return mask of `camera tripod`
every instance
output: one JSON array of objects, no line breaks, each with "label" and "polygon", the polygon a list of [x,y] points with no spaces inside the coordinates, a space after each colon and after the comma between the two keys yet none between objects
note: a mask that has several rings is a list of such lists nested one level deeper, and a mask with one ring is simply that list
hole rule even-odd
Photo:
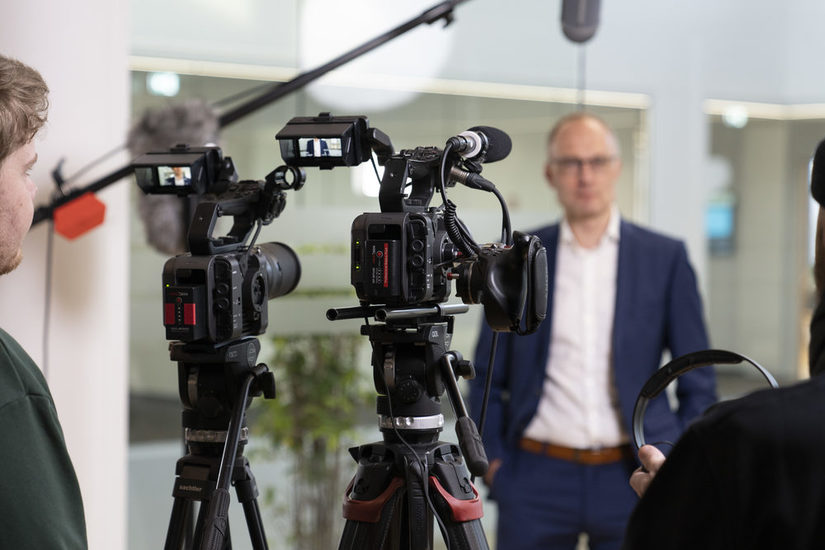
[{"label": "camera tripod", "polygon": [[[253,548],[267,550],[267,544],[257,501],[258,491],[248,460],[242,455],[247,439],[245,412],[253,397],[263,393],[265,398],[275,398],[275,379],[265,364],[254,365],[260,348],[259,340],[249,337],[218,347],[175,342],[170,345],[170,358],[178,362],[180,398],[184,406],[182,417],[186,435],[187,454],[177,461],[173,494],[174,500],[164,550],[198,549],[221,550],[231,548],[228,512],[230,500],[229,487],[234,484],[239,501],[242,505]],[[195,501],[200,503],[194,530],[191,525]]]},{"label": "camera tripod", "polygon": [[[362,325],[362,334],[368,335],[373,349],[372,362],[383,441],[352,448],[350,453],[358,464],[357,472],[347,488],[343,508],[346,522],[338,550],[429,550],[433,548],[433,521],[438,522],[449,550],[487,550],[488,546],[481,523],[482,505],[467,468],[475,475],[482,475],[487,470],[487,460],[475,425],[468,416],[456,382],[457,375],[472,377],[472,365],[456,352],[447,350],[452,333],[453,318],[444,312],[465,312],[468,306],[454,305],[390,311],[372,310],[386,325]],[[444,424],[440,401],[445,387],[458,419],[456,430],[461,445],[438,442],[438,435]],[[328,312],[328,317],[339,319],[363,316],[369,308],[350,308]]]}]

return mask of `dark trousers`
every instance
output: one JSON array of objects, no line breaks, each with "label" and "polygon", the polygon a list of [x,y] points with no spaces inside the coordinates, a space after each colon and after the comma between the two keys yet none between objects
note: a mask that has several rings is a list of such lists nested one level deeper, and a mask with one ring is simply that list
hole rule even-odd
[{"label": "dark trousers", "polygon": [[628,518],[638,499],[627,482],[636,465],[629,459],[602,465],[584,465],[541,455],[518,449],[496,474],[491,494],[498,504],[497,550],[574,550],[581,533],[588,533],[590,550],[610,550],[620,548]]}]

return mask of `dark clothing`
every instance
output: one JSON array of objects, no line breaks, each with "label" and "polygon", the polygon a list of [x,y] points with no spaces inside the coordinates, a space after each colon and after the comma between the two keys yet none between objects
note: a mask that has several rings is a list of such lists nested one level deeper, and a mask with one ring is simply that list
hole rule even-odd
[{"label": "dark clothing", "polygon": [[825,547],[825,440],[822,422],[825,417],[825,377],[817,377],[787,388],[760,391],[737,400],[719,404],[689,428],[674,448],[635,509],[628,527],[624,549],[629,550],[660,549],[745,550],[766,549],[799,550]]},{"label": "dark clothing", "polygon": [[[626,550],[664,549],[743,550],[775,549],[794,550],[825,548],[825,429],[822,424],[825,413],[825,325],[825,302],[820,302],[813,314],[810,327],[809,368],[813,378],[789,387],[756,392],[740,399],[719,404],[691,426],[677,443],[635,508],[628,526],[624,546]],[[821,205],[825,203],[825,177],[817,177],[818,164],[825,160],[824,140],[817,149],[811,189],[812,195]]]},{"label": "dark clothing", "polygon": [[581,531],[588,532],[589,550],[616,550],[620,546],[629,513],[638,499],[627,481],[636,464],[630,459],[601,465],[585,465],[541,455],[518,449],[496,473],[495,484],[497,488],[507,487],[497,495],[498,509],[498,549],[503,550],[576,548],[580,530],[571,527],[579,525]]},{"label": "dark clothing", "polygon": [[[689,263],[684,244],[623,220],[620,225],[615,306],[611,344],[613,369],[620,416],[627,434],[632,434],[632,414],[636,399],[643,385],[661,364],[662,353],[668,349],[674,357],[709,347],[694,273]],[[519,456],[518,442],[537,411],[544,384],[551,341],[554,279],[560,227],[556,224],[535,232],[547,250],[549,284],[547,317],[536,332],[526,337],[502,332],[499,339],[483,441],[489,460],[502,459],[502,471]],[[688,422],[716,401],[713,369],[694,369],[679,379],[677,393],[679,409],[672,411],[664,394],[651,402],[646,415],[646,437],[649,441],[676,440]],[[613,507],[621,511],[625,520],[633,505],[625,498],[612,499],[612,495],[628,495],[628,469],[622,465],[610,478],[600,478],[602,500],[596,491],[586,497],[591,506]],[[470,383],[470,403],[473,417],[478,423],[493,333],[483,324],[475,355],[476,377]],[[499,501],[499,516],[508,514],[503,508],[520,497],[513,475],[522,475],[527,480],[556,475],[551,469],[529,470],[519,467],[500,484],[497,473],[490,496]],[[499,534],[499,548],[522,547],[514,540],[504,540]],[[623,532],[623,520],[614,531],[615,547],[620,544]],[[587,524],[580,522],[565,527],[575,532],[588,530]],[[545,484],[561,483],[566,480],[550,478]],[[524,534],[534,527],[522,524]],[[550,522],[550,514],[536,516]]]},{"label": "dark clothing", "polygon": [[87,545],[83,507],[77,479],[67,451],[55,408],[46,382],[37,366],[11,336],[0,329],[0,548],[20,550],[85,549]]},{"label": "dark clothing", "polygon": [[811,321],[810,328],[809,357],[809,367],[811,376],[814,376],[825,373],[825,300],[823,300],[814,311]]}]

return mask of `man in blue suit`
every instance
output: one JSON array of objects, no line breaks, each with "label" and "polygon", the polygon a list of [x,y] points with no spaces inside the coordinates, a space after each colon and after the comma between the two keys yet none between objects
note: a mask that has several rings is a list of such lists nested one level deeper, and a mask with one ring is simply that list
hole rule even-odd
[{"label": "man in blue suit", "polygon": [[[587,533],[591,550],[619,549],[627,520],[637,498],[626,482],[636,463],[629,444],[633,409],[639,390],[660,365],[665,350],[674,357],[708,348],[701,301],[684,244],[621,219],[615,203],[615,185],[621,169],[618,143],[611,129],[597,117],[581,111],[561,119],[549,134],[546,176],[565,212],[563,221],[536,231],[547,250],[549,278],[548,316],[536,332],[526,337],[503,332],[499,338],[483,437],[491,467],[484,479],[498,505],[498,550],[574,549],[581,533]],[[714,374],[709,368],[693,370],[678,379],[677,406],[672,410],[665,394],[649,404],[646,422],[646,441],[675,441],[687,423],[716,400]],[[475,356],[477,375],[471,383],[471,409],[478,422],[492,339],[491,330],[483,326]]]}]

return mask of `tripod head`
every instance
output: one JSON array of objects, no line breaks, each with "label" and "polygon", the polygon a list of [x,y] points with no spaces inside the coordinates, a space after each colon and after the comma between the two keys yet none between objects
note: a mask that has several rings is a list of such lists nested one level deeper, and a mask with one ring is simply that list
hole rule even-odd
[{"label": "tripod head", "polygon": [[[185,440],[190,453],[194,455],[219,456],[225,444],[228,426],[236,410],[246,411],[254,397],[262,395],[270,399],[275,397],[275,382],[273,374],[263,365],[255,364],[261,346],[257,338],[248,337],[224,346],[189,344],[177,342],[170,345],[170,358],[178,363],[179,395],[183,406],[182,424],[185,429]],[[238,445],[240,451],[249,439],[244,414],[241,420],[241,435]],[[242,402],[237,401],[245,380],[251,372],[253,376],[250,388]]]},{"label": "tripod head", "polygon": [[475,375],[472,363],[463,359],[460,353],[449,349],[452,336],[455,314],[467,312],[470,306],[462,304],[437,304],[430,306],[397,309],[362,307],[327,310],[328,319],[335,320],[372,316],[379,324],[365,323],[361,328],[361,333],[369,337],[372,347],[373,382],[377,393],[377,413],[379,417],[379,427],[386,440],[393,441],[401,439],[415,443],[434,443],[444,426],[441,399],[446,391],[457,418],[457,433],[461,450],[473,475],[482,475],[487,471],[488,463],[476,427],[468,415],[457,385],[457,377],[471,378]]}]

